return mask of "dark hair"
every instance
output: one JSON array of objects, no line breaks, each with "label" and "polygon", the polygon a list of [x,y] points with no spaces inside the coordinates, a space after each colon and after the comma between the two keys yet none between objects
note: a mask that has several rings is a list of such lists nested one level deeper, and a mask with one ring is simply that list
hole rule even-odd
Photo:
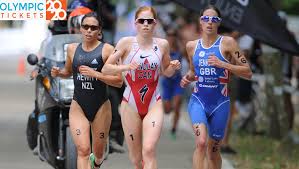
[{"label": "dark hair", "polygon": [[215,12],[219,15],[217,16],[221,18],[221,14],[220,11],[216,6],[212,5],[209,5],[207,6],[203,9],[202,10],[200,14],[200,16],[203,16],[203,14],[206,10],[211,9],[215,11],[217,11]]},{"label": "dark hair", "polygon": [[102,27],[103,24],[101,18],[99,17],[98,16],[96,12],[93,12],[89,13],[83,16],[82,20],[81,21],[81,26],[82,24],[85,19],[85,18],[89,17],[93,17],[97,20],[99,25],[98,26]]}]

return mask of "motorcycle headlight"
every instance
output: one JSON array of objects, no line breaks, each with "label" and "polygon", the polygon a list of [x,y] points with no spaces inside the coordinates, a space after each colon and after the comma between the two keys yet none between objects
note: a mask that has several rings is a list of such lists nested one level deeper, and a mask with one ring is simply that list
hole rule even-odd
[{"label": "motorcycle headlight", "polygon": [[64,102],[66,103],[70,103],[73,97],[74,89],[73,79],[60,79],[59,82],[59,100]]}]

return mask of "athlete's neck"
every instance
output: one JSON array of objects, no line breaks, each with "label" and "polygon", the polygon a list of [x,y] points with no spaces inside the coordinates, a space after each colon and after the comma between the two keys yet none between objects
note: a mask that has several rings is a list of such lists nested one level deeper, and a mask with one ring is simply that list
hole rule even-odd
[{"label": "athlete's neck", "polygon": [[96,40],[88,42],[84,41],[86,42],[82,42],[82,48],[86,51],[91,51],[96,48],[99,44],[100,43],[102,43],[100,41]]},{"label": "athlete's neck", "polygon": [[143,36],[137,35],[136,37],[138,44],[141,48],[148,48],[152,46],[153,40],[152,36],[145,37]]},{"label": "athlete's neck", "polygon": [[217,34],[210,35],[204,34],[202,34],[202,43],[204,44],[201,44],[205,47],[209,47],[213,45],[217,39],[219,35]]}]

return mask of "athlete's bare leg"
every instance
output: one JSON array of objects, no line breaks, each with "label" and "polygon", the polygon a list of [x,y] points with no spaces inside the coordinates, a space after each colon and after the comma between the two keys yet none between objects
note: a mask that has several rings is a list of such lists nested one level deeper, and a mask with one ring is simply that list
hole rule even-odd
[{"label": "athlete's bare leg", "polygon": [[99,109],[92,123],[91,122],[92,136],[92,145],[93,153],[95,156],[95,161],[98,165],[102,163],[104,159],[105,148],[107,143],[107,139],[109,134],[110,125],[111,125],[112,114],[111,109],[111,105],[109,100],[107,100]]},{"label": "athlete's bare leg", "polygon": [[168,114],[171,112],[172,105],[171,107],[171,100],[163,100],[163,105],[164,111],[167,115]]},{"label": "athlete's bare leg", "polygon": [[181,99],[181,95],[177,95],[175,96],[174,97],[174,101],[173,99],[174,103],[174,116],[172,125],[172,129],[175,131],[176,131],[178,122],[179,121],[180,113],[181,103],[182,103]]},{"label": "athlete's bare leg", "polygon": [[78,153],[77,160],[77,168],[80,169],[90,169],[89,159],[90,151],[91,153],[90,140],[90,124],[83,111],[77,102],[73,100],[70,107],[69,119],[70,125],[70,130],[75,144],[77,149],[77,155]]},{"label": "athlete's bare leg", "polygon": [[120,108],[121,118],[123,128],[126,142],[128,146],[129,153],[129,157],[131,161],[135,168],[136,169],[141,169],[142,167],[142,163],[141,165],[142,159],[142,121],[139,114],[131,107],[130,107],[128,103],[123,101]]},{"label": "athlete's bare leg", "polygon": [[155,103],[156,104],[151,106],[151,108],[148,113],[143,120],[143,137],[142,152],[144,163],[144,169],[157,169],[156,151],[156,147],[161,134],[162,127],[163,123],[163,112],[162,101],[160,100]]},{"label": "athlete's bare leg", "polygon": [[205,164],[205,159],[207,147],[207,131],[206,126],[202,123],[198,124],[194,124],[193,126],[193,130],[195,135],[195,146],[196,144],[195,150],[193,156],[193,169],[206,169],[204,168]]},{"label": "athlete's bare leg", "polygon": [[220,152],[220,149],[221,141],[217,141],[211,138],[209,138],[208,141],[208,151],[207,149],[208,163],[209,169],[221,169],[222,164],[222,160]]}]

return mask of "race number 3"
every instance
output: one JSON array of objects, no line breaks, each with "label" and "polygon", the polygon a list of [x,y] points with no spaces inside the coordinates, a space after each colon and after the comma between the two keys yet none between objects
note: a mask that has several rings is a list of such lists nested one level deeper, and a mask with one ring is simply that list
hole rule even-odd
[{"label": "race number 3", "polygon": [[142,103],[144,103],[144,100],[145,96],[149,89],[146,83],[139,91],[139,95],[140,93]]}]

